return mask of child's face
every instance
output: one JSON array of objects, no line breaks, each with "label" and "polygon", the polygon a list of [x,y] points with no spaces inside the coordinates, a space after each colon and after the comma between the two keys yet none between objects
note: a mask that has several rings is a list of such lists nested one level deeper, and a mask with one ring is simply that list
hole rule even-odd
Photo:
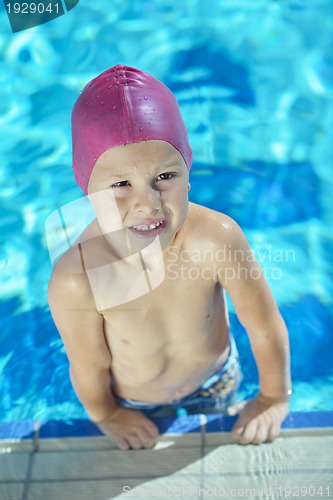
[{"label": "child's face", "polygon": [[[164,141],[153,140],[114,147],[103,153],[94,166],[88,185],[88,196],[99,191],[103,192],[101,199],[106,196],[113,198],[116,202],[122,226],[127,230],[131,239],[147,244],[153,238],[159,236],[162,248],[169,244],[186,219],[188,207],[188,182],[189,174],[181,154],[171,145]],[[96,213],[99,223],[104,220],[104,227],[108,226],[107,219],[113,215],[105,213],[106,203],[100,203]]]}]

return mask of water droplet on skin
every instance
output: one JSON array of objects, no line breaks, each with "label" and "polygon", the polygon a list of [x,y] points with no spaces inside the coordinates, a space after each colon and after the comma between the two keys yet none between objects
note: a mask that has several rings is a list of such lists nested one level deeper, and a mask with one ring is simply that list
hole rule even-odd
[{"label": "water droplet on skin", "polygon": [[141,132],[143,129],[142,125],[139,129]]},{"label": "water droplet on skin", "polygon": [[148,99],[147,96],[144,96],[144,100],[147,100]]}]

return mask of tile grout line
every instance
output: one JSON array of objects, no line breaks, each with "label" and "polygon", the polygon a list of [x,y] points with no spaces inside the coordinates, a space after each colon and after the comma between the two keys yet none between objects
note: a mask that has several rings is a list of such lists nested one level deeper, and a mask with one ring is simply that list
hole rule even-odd
[{"label": "tile grout line", "polygon": [[204,461],[206,442],[206,431],[207,419],[207,415],[203,414],[200,414],[201,432],[201,437],[200,458],[200,487],[203,491],[204,488],[205,480],[205,459]]},{"label": "tile grout line", "polygon": [[39,451],[39,445],[38,440],[39,442],[40,421],[35,421],[34,424],[33,447],[32,451],[29,454],[29,458],[26,477],[25,479],[23,491],[22,496],[22,500],[28,500],[29,490],[31,479],[33,466],[33,462],[35,454]]}]

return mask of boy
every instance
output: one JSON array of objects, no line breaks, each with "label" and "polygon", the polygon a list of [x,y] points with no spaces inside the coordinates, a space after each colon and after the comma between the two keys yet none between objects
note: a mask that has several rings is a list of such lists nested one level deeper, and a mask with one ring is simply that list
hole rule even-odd
[{"label": "boy", "polygon": [[[192,154],[177,102],[167,87],[147,73],[120,64],[104,72],[86,86],[74,106],[72,120],[73,146],[73,165],[77,182],[90,199],[97,217],[55,265],[49,285],[49,302],[53,317],[64,342],[70,363],[70,375],[75,391],[91,419],[123,449],[152,448],[159,433],[149,417],[161,408],[185,408],[189,411],[219,405],[224,409],[231,403],[241,378],[236,345],[230,333],[224,291],[228,292],[238,316],[248,333],[259,372],[260,391],[257,397],[243,404],[232,434],[240,444],[265,442],[274,439],[279,434],[281,423],[287,415],[290,391],[289,346],[286,328],[265,280],[241,230],[228,216],[188,202],[189,178]],[[229,413],[237,413],[239,406],[229,407]]]}]

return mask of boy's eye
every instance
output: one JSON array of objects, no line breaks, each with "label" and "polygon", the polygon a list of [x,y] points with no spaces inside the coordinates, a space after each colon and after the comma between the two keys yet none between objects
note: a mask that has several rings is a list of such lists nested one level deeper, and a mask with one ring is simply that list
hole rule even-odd
[{"label": "boy's eye", "polygon": [[130,186],[130,183],[127,181],[121,181],[117,182],[111,185],[112,188],[118,188]]},{"label": "boy's eye", "polygon": [[169,180],[175,177],[176,175],[176,173],[172,172],[167,172],[160,174],[157,178],[158,182],[160,180]]}]

